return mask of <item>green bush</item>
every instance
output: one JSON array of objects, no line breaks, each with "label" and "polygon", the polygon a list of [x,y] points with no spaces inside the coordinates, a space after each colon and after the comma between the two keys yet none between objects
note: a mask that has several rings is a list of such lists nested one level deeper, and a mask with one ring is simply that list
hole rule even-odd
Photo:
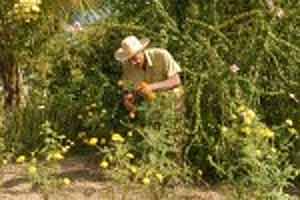
[{"label": "green bush", "polygon": [[[257,199],[279,199],[290,198],[283,192],[295,179],[299,165],[299,128],[300,112],[299,108],[300,88],[299,78],[300,72],[298,55],[300,50],[298,37],[300,30],[297,22],[300,6],[298,1],[286,1],[276,4],[273,9],[264,1],[205,2],[201,1],[163,1],[155,0],[139,2],[138,1],[107,1],[116,12],[109,20],[87,27],[81,32],[74,34],[58,33],[47,39],[41,46],[41,51],[32,58],[40,71],[46,73],[45,79],[34,80],[43,86],[36,89],[41,94],[45,91],[47,95],[47,100],[32,97],[18,121],[18,131],[9,128],[10,137],[18,140],[6,140],[17,146],[19,150],[25,149],[22,139],[27,137],[38,138],[40,125],[47,119],[58,133],[64,133],[68,138],[75,139],[82,144],[86,143],[96,147],[99,153],[100,167],[107,169],[118,179],[133,180],[146,184],[153,183],[172,183],[172,181],[191,181],[228,182],[238,187],[239,197],[247,199],[246,195],[254,193]],[[114,60],[113,55],[124,37],[132,34],[142,37],[149,37],[152,41],[151,46],[165,47],[172,53],[183,69],[182,76],[186,93],[186,111],[184,119],[177,119],[177,115],[162,108],[166,102],[160,98],[151,103],[141,100],[138,117],[134,120],[130,119],[121,102],[122,93],[117,84],[121,74],[121,65]],[[39,105],[42,101],[46,108],[42,112],[35,109],[33,105]],[[30,145],[35,146],[36,139],[32,139]],[[288,118],[292,123],[282,125]],[[84,148],[78,144],[77,149]]]}]

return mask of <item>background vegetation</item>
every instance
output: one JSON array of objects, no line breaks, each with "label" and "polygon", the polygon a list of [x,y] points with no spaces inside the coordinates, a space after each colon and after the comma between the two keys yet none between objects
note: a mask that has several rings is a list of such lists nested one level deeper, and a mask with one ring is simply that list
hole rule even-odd
[{"label": "background vegetation", "polygon": [[[99,168],[122,182],[133,181],[147,185],[171,185],[181,183],[200,184],[204,182],[215,183],[225,182],[234,186],[238,199],[248,199],[250,195],[256,199],[290,199],[285,190],[297,182],[300,163],[299,139],[300,121],[300,37],[300,3],[296,0],[241,0],[237,1],[163,0],[135,1],[131,0],[83,1],[39,1],[32,0],[10,1],[0,1],[0,45],[1,49],[0,64],[3,83],[3,105],[1,124],[1,155],[3,163],[15,161],[22,162],[27,160],[30,177],[36,183],[45,183],[40,178],[44,168],[53,169],[64,156],[92,152],[99,158]],[[161,97],[153,102],[142,101],[139,106],[140,118],[131,121],[121,103],[121,91],[117,83],[120,78],[121,66],[112,57],[124,37],[131,34],[152,39],[151,46],[167,48],[174,56],[183,69],[182,76],[186,93],[186,115],[184,120],[179,119],[172,109],[161,109],[169,101]],[[72,24],[72,15],[93,9],[98,11],[105,8],[111,11],[102,19],[84,24],[82,31],[66,32],[66,23]]]}]

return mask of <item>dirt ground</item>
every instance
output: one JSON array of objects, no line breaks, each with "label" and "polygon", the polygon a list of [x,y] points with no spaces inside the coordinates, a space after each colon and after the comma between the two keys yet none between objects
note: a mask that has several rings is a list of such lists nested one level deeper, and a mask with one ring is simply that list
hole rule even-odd
[{"label": "dirt ground", "polygon": [[11,165],[7,165],[0,170],[1,179],[0,194],[0,200],[161,200],[166,199],[179,200],[222,200],[228,199],[223,194],[222,189],[218,188],[218,190],[205,187],[192,187],[194,188],[179,186],[162,191],[164,192],[138,186],[121,185],[104,179],[96,168],[95,164],[90,160],[85,158],[73,158],[62,163],[61,171],[59,175],[61,177],[69,177],[71,180],[71,184],[63,187],[44,190],[34,188],[30,182],[24,178],[24,170],[21,166]]}]

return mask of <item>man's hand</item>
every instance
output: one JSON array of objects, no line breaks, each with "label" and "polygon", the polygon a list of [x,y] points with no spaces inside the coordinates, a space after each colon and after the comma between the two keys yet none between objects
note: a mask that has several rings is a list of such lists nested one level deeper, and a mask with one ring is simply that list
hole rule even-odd
[{"label": "man's hand", "polygon": [[155,98],[155,94],[154,94],[150,84],[147,84],[147,83],[143,81],[144,82],[142,82],[137,86],[136,91],[141,95],[147,98],[147,99],[151,101],[152,100]]},{"label": "man's hand", "polygon": [[134,94],[130,93],[126,94],[125,94],[123,98],[123,103],[127,110],[131,112],[131,111],[135,112],[136,108],[134,104],[135,102],[135,98]]},{"label": "man's hand", "polygon": [[145,95],[152,92],[152,90],[149,84],[143,81],[144,82],[142,82],[139,84],[138,85],[136,88],[136,91],[140,94],[144,96]]},{"label": "man's hand", "polygon": [[123,98],[123,103],[126,108],[129,112],[129,117],[133,119],[136,117],[136,113],[135,98],[134,94],[130,93],[126,94],[125,94]]}]

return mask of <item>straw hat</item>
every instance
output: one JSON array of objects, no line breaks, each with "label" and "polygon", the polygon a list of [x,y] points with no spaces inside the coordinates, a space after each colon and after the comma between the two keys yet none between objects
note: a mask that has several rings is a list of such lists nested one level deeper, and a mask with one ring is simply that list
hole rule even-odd
[{"label": "straw hat", "polygon": [[150,40],[146,38],[139,40],[137,37],[133,36],[129,36],[124,39],[123,39],[121,43],[121,47],[116,51],[114,55],[115,59],[121,62],[122,62],[126,61],[139,52],[143,50],[147,47],[150,42]]}]

